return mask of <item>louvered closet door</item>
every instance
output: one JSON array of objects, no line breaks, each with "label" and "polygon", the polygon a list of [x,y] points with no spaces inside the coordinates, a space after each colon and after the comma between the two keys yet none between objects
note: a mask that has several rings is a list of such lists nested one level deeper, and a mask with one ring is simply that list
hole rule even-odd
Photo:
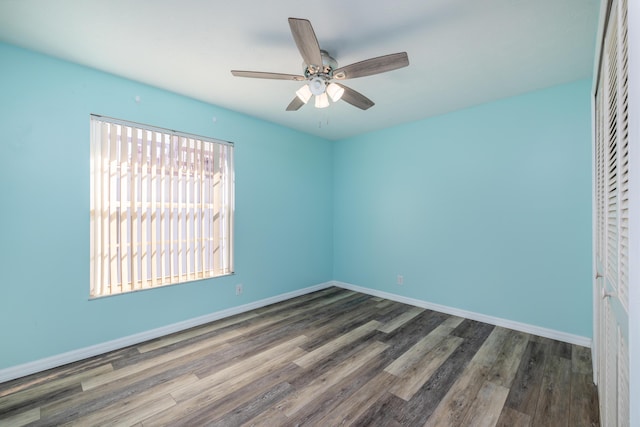
[{"label": "louvered closet door", "polygon": [[628,345],[629,227],[628,193],[629,183],[628,91],[627,0],[613,0],[605,32],[595,102],[595,207],[594,218],[596,223],[595,234],[596,289],[599,296],[596,313],[597,321],[597,374],[602,426],[629,426],[629,358]]}]

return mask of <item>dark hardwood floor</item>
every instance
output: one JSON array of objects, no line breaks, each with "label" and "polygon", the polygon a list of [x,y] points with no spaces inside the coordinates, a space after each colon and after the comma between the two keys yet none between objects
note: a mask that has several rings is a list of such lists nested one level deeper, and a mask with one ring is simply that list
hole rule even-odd
[{"label": "dark hardwood floor", "polygon": [[331,288],[117,351],[5,383],[0,384],[0,426],[117,425],[156,426],[303,426],[586,426],[599,425],[597,393],[593,384],[589,349],[337,288]]}]

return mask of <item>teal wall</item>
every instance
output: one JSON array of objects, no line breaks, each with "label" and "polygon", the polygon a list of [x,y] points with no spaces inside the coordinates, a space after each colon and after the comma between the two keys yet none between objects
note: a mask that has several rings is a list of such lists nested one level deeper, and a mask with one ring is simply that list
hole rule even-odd
[{"label": "teal wall", "polygon": [[[0,369],[93,345],[331,280],[332,276],[332,146],[330,142],[167,92],[0,43],[0,123],[2,127],[0,165]],[[236,180],[236,275],[89,301],[89,113],[95,113],[235,142]],[[236,283],[244,283],[244,295],[236,297],[234,288]],[[141,104],[134,102],[135,96],[141,96]]]},{"label": "teal wall", "polygon": [[[337,142],[331,142],[161,90],[0,43],[0,122],[2,126],[0,171],[0,369],[67,352],[336,279],[369,288],[588,337],[591,333],[590,81],[581,81]],[[89,116],[95,113],[235,142],[236,171],[236,275],[89,301]],[[243,296],[234,296],[237,282],[245,285]],[[396,274],[404,275],[405,285],[395,285]]]},{"label": "teal wall", "polygon": [[[590,81],[584,80],[340,141],[334,146],[334,275],[336,280],[417,299],[591,338],[591,170]],[[397,274],[404,275],[404,285],[396,285]]]}]

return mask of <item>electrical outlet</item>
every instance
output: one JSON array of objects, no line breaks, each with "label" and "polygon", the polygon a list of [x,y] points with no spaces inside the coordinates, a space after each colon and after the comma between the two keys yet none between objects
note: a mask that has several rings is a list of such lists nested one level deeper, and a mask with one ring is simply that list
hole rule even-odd
[{"label": "electrical outlet", "polygon": [[403,285],[404,281],[403,275],[397,275],[397,284],[399,285]]},{"label": "electrical outlet", "polygon": [[243,292],[243,285],[241,284],[237,284],[236,287],[236,295],[241,295]]}]

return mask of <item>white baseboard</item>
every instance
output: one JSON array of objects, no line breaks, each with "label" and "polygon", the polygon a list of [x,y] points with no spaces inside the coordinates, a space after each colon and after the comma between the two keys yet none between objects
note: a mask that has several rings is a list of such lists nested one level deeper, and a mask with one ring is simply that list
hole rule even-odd
[{"label": "white baseboard", "polygon": [[34,361],[0,370],[0,383],[74,362],[139,343],[221,319],[283,301],[334,286],[334,282],[327,282],[321,284],[305,288],[231,308],[146,331],[95,345],[71,351]]},{"label": "white baseboard", "polygon": [[276,303],[334,286],[411,305],[465,318],[565,342],[582,346],[591,347],[591,338],[584,337],[546,328],[464,310],[377,290],[337,281],[331,281],[320,284],[235,307],[219,311],[195,318],[98,344],[0,370],[0,383],[74,362],[177,332]]},{"label": "white baseboard", "polygon": [[377,290],[337,281],[331,281],[331,285],[399,302],[444,313],[482,322],[543,337],[591,348],[592,338],[580,336],[559,331],[487,315],[438,304]]}]

